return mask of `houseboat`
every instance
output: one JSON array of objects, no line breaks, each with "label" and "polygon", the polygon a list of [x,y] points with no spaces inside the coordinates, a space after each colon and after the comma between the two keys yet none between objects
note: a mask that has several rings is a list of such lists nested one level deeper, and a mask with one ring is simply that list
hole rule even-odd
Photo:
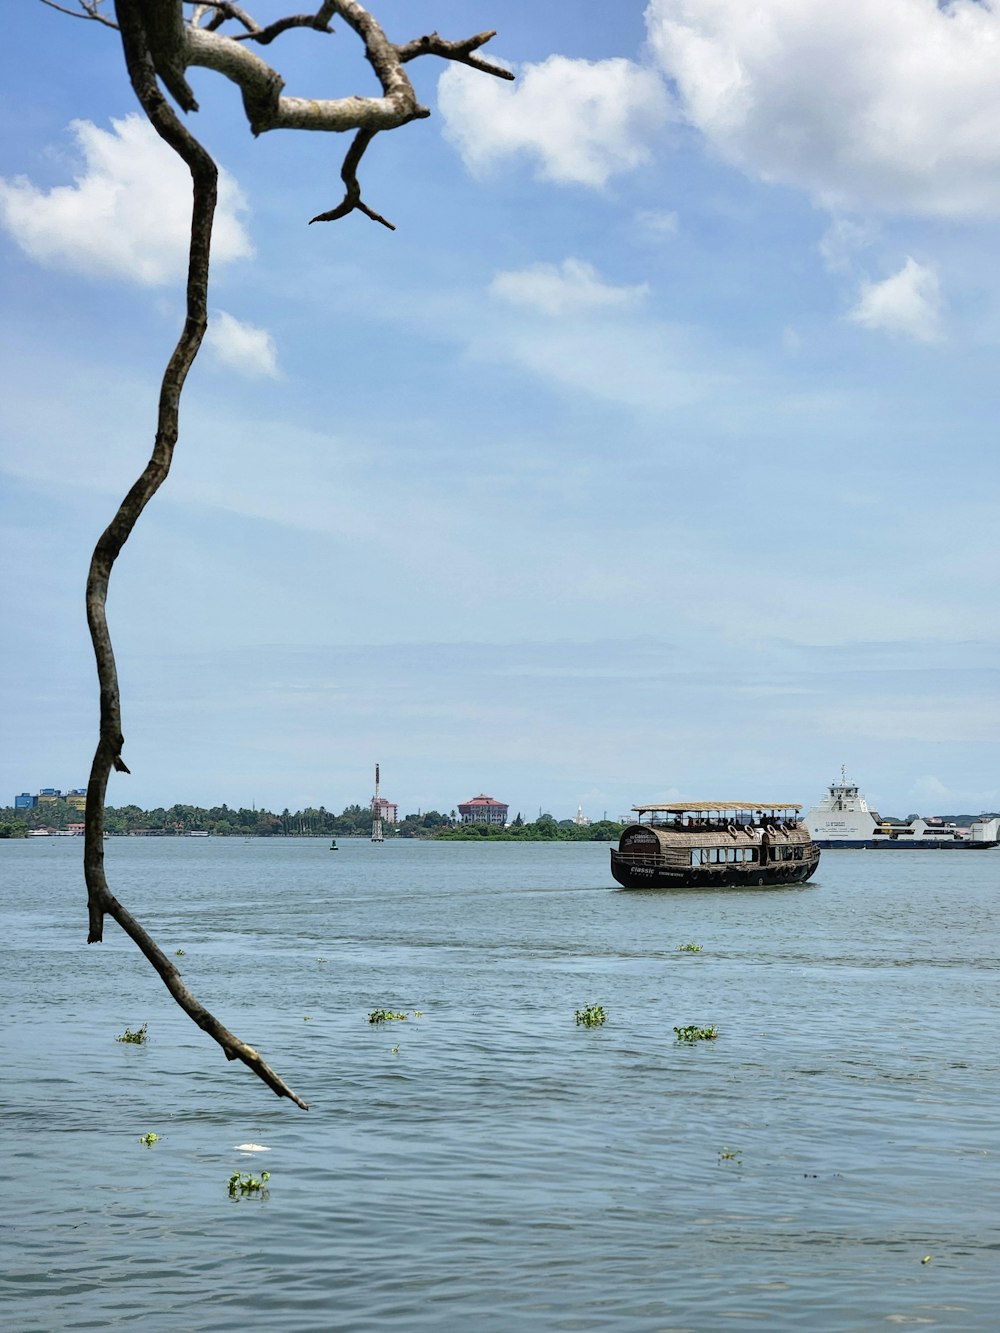
[{"label": "houseboat", "polygon": [[771,886],[806,882],[815,872],[821,855],[799,815],[799,804],[728,802],[684,802],[633,806],[637,819],[622,831],[618,848],[611,851],[611,873],[617,882],[627,888],[722,888]]}]

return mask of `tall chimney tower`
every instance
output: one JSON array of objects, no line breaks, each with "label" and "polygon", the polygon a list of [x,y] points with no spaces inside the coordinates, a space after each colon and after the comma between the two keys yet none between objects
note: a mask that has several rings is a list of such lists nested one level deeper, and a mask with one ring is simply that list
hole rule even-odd
[{"label": "tall chimney tower", "polygon": [[375,843],[382,843],[384,839],[381,814],[380,791],[380,778],[379,763],[375,765],[375,790],[372,802],[373,821],[372,826],[371,840]]}]

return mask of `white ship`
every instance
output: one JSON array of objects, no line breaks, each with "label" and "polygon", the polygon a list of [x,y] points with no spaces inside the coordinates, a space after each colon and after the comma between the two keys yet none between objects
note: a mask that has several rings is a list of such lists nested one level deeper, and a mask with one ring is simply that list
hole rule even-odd
[{"label": "white ship", "polygon": [[832,783],[820,802],[804,816],[804,821],[816,846],[822,849],[850,848],[861,849],[973,849],[996,848],[1000,843],[1000,818],[982,818],[965,827],[932,818],[915,818],[908,822],[882,818],[877,811],[872,810],[857,785],[848,783],[842,772],[841,783]]}]

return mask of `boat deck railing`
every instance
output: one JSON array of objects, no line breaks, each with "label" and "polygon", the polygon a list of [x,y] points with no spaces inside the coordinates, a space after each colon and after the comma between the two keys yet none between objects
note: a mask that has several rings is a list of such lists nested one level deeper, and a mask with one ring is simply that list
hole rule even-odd
[{"label": "boat deck railing", "polygon": [[675,832],[715,833],[724,834],[734,829],[775,832],[785,832],[802,830],[806,827],[801,820],[753,819],[711,820],[679,820],[675,818],[658,818],[654,816],[646,819],[639,818],[636,822],[646,827]]},{"label": "boat deck railing", "polygon": [[663,865],[668,859],[662,852],[650,853],[614,849],[614,854],[622,861],[635,865]]}]

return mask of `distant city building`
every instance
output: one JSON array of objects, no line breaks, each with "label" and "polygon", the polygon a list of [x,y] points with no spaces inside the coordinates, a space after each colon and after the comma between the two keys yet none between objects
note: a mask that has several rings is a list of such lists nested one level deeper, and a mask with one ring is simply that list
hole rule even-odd
[{"label": "distant city building", "polygon": [[386,821],[393,824],[398,823],[398,804],[393,803],[382,797],[373,798],[372,805],[372,809],[373,815]]},{"label": "distant city building", "polygon": [[508,805],[496,800],[491,796],[480,794],[457,806],[462,824],[481,823],[502,826],[507,823]]},{"label": "distant city building", "polygon": [[77,788],[65,793],[56,788],[41,788],[36,796],[26,792],[22,793],[15,797],[14,808],[27,810],[63,801],[73,809],[81,812],[85,810],[87,788]]},{"label": "distant city building", "polygon": [[577,826],[582,827],[590,826],[591,820],[583,814],[582,807],[578,806],[578,810],[572,822]]}]

